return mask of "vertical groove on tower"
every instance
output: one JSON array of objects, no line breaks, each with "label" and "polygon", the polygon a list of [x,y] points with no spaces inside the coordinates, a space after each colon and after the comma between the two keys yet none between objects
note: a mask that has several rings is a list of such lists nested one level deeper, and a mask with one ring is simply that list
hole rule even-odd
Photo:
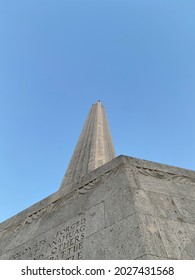
[{"label": "vertical groove on tower", "polygon": [[109,161],[115,157],[115,153],[114,148],[104,107],[99,100],[97,103],[93,105],[88,115],[72,157],[66,172],[61,184],[60,189],[61,189],[74,182],[78,182],[80,178],[95,169]]}]

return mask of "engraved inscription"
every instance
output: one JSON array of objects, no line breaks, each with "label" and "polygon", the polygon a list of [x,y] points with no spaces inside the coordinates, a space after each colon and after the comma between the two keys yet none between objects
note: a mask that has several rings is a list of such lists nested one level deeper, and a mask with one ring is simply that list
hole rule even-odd
[{"label": "engraved inscription", "polygon": [[63,259],[68,260],[81,259],[82,255],[83,241],[85,236],[86,220],[85,218],[81,218],[69,224],[60,225],[54,229],[50,230],[50,232],[45,233],[46,238],[41,238],[38,241],[29,243],[26,247],[13,254],[9,259],[35,259],[33,260],[44,259],[57,260]]},{"label": "engraved inscription", "polygon": [[46,259],[79,259],[82,257],[83,239],[84,239],[85,225],[86,220],[84,217],[83,219],[74,223],[70,226],[68,226],[62,229],[56,233],[53,239],[49,244],[50,250],[50,254],[48,258]]}]

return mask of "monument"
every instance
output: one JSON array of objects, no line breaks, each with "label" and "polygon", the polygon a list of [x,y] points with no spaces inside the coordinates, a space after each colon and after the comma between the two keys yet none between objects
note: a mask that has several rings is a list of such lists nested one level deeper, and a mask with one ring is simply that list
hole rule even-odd
[{"label": "monument", "polygon": [[60,259],[133,259],[195,259],[195,172],[175,167],[143,160],[121,155],[116,157],[104,108],[99,100],[91,109],[88,116],[69,165],[58,191],[27,209],[0,224],[0,259],[49,259],[53,260]]}]

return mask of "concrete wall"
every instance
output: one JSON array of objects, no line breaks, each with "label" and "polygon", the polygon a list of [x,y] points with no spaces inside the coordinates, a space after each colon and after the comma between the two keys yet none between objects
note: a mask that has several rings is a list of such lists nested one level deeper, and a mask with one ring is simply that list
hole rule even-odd
[{"label": "concrete wall", "polygon": [[86,175],[76,184],[58,192],[29,208],[10,219],[0,224],[0,259],[195,259],[195,172],[123,156],[120,156]]}]

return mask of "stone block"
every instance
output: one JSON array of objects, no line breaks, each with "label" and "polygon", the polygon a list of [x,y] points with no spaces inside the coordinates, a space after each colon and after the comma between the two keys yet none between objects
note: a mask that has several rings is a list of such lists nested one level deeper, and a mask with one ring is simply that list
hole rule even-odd
[{"label": "stone block", "polygon": [[6,221],[0,224],[0,259],[195,259],[195,172],[136,159],[121,156],[83,176],[76,184],[69,185],[69,193],[63,189],[32,206]]},{"label": "stone block", "polygon": [[107,227],[100,231],[86,238],[83,251],[83,259],[92,259],[96,260],[101,259],[135,259],[145,254],[145,248],[141,234],[139,225],[139,221],[137,218],[136,214],[133,214],[112,225]]}]

